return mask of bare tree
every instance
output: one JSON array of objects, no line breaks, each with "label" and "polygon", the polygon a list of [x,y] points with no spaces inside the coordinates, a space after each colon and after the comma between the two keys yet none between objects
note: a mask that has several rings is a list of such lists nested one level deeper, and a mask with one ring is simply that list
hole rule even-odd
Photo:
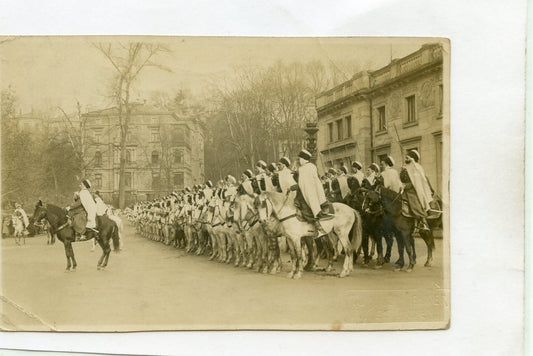
[{"label": "bare tree", "polygon": [[134,43],[113,45],[108,43],[97,43],[93,44],[96,49],[102,53],[112,66],[115,71],[113,98],[117,104],[118,114],[118,123],[120,131],[120,145],[119,149],[120,155],[119,182],[119,207],[124,209],[125,201],[125,176],[126,154],[126,139],[128,134],[132,107],[130,101],[130,91],[133,84],[143,70],[148,67],[153,67],[164,70],[171,71],[155,61],[156,57],[163,52],[168,52],[167,48],[161,45],[136,42]]}]

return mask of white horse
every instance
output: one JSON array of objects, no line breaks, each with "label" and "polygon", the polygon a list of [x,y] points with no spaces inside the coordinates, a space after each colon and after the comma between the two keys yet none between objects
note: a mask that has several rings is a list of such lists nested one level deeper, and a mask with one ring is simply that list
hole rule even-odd
[{"label": "white horse", "polygon": [[[303,271],[302,249],[301,244],[301,238],[305,236],[316,236],[317,234],[315,225],[304,221],[301,221],[298,216],[298,210],[294,204],[294,198],[297,192],[291,192],[287,194],[270,191],[266,191],[262,193],[266,202],[266,209],[262,209],[261,217],[267,226],[273,223],[270,219],[272,216],[275,220],[274,224],[280,222],[285,236],[287,236],[291,254],[292,268],[287,277],[296,279],[301,278]],[[345,252],[345,257],[342,271],[340,272],[339,277],[343,277],[348,276],[353,269],[353,251],[361,244],[362,238],[362,231],[361,218],[358,212],[345,204],[337,203],[333,203],[334,211],[334,218],[320,222],[321,226],[325,233],[333,232],[340,242]],[[350,231],[352,231],[352,242],[349,238]]]},{"label": "white horse", "polygon": [[12,215],[12,225],[14,229],[14,235],[17,245],[25,244],[25,237],[26,233],[22,217],[22,216],[16,213]]}]

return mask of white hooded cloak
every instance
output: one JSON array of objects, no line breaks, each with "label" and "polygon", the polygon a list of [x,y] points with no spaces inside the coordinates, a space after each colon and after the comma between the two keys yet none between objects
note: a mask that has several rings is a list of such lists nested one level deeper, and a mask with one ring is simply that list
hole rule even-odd
[{"label": "white hooded cloak", "polygon": [[316,217],[321,210],[321,204],[325,203],[326,199],[322,183],[318,175],[317,169],[315,165],[309,162],[307,162],[299,168],[299,175],[298,184],[302,194],[306,202],[312,210],[314,216]]}]

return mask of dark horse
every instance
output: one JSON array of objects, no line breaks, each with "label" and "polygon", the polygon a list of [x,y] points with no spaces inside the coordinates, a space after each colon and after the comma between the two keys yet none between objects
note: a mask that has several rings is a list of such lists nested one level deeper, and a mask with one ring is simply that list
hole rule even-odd
[{"label": "dark horse", "polygon": [[[392,232],[387,230],[384,225],[384,210],[380,199],[380,195],[374,191],[370,190],[364,190],[364,196],[361,208],[361,214],[363,221],[363,240],[364,262],[366,265],[370,259],[368,252],[368,238],[370,237],[376,243],[378,255],[376,266],[377,268],[381,267],[384,263],[388,263],[390,260],[393,242]],[[383,255],[383,249],[382,238],[384,237],[387,244],[385,257]]]},{"label": "dark horse", "polygon": [[[58,238],[64,245],[67,262],[66,271],[75,270],[77,266],[72,246],[72,242],[76,242],[76,235],[74,230],[69,221],[66,210],[51,204],[43,204],[40,200],[36,205],[32,219],[32,223],[44,219],[48,221],[50,225],[50,233]],[[118,229],[115,222],[105,216],[97,217],[99,233],[89,230],[87,232],[87,241],[94,237],[104,252],[98,262],[97,269],[104,269],[107,265],[111,250],[110,245],[110,240],[113,239],[113,247],[116,252],[119,248],[119,242]]]},{"label": "dark horse", "polygon": [[[415,218],[402,215],[402,195],[389,189],[381,187],[379,192],[372,192],[368,194],[378,194],[384,209],[383,225],[384,233],[393,233],[396,237],[398,245],[399,259],[395,264],[398,270],[404,266],[404,248],[409,258],[409,264],[406,271],[411,271],[416,263],[416,254],[413,236],[415,228]],[[432,232],[419,230],[419,234],[426,244],[428,253],[427,260],[425,264],[426,268],[432,265],[432,252],[435,246]]]}]

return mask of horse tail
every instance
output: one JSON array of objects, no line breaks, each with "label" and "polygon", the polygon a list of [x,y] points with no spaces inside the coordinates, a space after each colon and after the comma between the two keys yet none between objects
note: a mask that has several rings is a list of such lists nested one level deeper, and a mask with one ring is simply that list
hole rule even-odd
[{"label": "horse tail", "polygon": [[112,233],[113,247],[114,251],[119,251],[120,244],[119,233],[117,225],[114,221],[113,224]]},{"label": "horse tail", "polygon": [[352,237],[351,241],[352,249],[354,253],[354,260],[356,257],[356,252],[362,242],[362,219],[358,211],[354,209],[352,209],[354,214],[354,219],[355,217],[354,223],[352,227]]}]

